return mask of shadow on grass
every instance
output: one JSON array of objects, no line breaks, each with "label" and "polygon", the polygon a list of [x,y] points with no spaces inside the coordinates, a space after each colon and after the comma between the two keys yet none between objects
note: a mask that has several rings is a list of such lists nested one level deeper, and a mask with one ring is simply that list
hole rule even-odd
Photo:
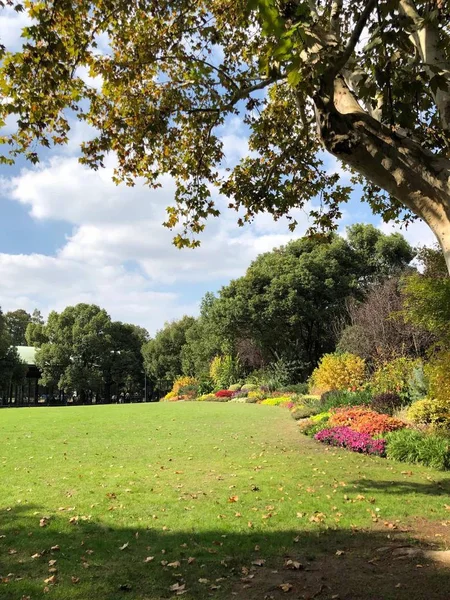
[{"label": "shadow on grass", "polygon": [[450,588],[450,569],[421,561],[420,567],[417,558],[395,559],[395,549],[410,542],[402,534],[371,531],[332,530],[320,525],[314,532],[298,530],[260,532],[244,528],[241,533],[227,532],[226,524],[216,530],[198,533],[194,531],[165,531],[153,527],[132,529],[95,523],[81,517],[70,522],[72,513],[63,512],[46,520],[37,506],[0,511],[0,599],[7,600],[53,598],[59,600],[123,600],[152,600],[182,596],[186,599],[222,598],[269,599],[287,598],[358,600],[445,600]]},{"label": "shadow on grass", "polygon": [[444,480],[434,480],[429,483],[423,483],[411,481],[394,481],[384,480],[384,481],[365,479],[359,479],[351,482],[359,492],[375,492],[379,491],[384,494],[393,495],[397,495],[403,497],[408,494],[417,494],[433,496],[450,496],[450,479]]}]

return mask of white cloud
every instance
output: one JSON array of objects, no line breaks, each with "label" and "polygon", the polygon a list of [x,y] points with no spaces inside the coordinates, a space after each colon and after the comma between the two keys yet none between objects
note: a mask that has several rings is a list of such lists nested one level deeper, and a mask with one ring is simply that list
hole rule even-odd
[{"label": "white cloud", "polygon": [[2,44],[10,51],[19,51],[24,43],[24,40],[21,36],[23,28],[30,25],[32,22],[26,11],[20,12],[15,11],[12,7],[6,7],[0,10],[0,39]]},{"label": "white cloud", "polygon": [[413,247],[422,246],[432,246],[436,244],[437,240],[433,233],[427,224],[421,220],[416,220],[407,227],[402,226],[392,223],[386,223],[381,221],[378,226],[383,233],[389,234],[397,232],[402,234]]},{"label": "white cloud", "polygon": [[[169,176],[161,179],[162,187],[153,191],[139,183],[134,187],[116,186],[111,179],[115,161],[110,157],[104,170],[95,172],[81,165],[74,156],[59,156],[36,168],[22,170],[17,176],[3,182],[9,196],[26,207],[35,219],[64,221],[74,226],[73,232],[54,256],[36,255],[0,255],[0,291],[3,307],[7,309],[20,306],[30,309],[36,306],[42,309],[60,309],[77,302],[93,302],[105,307],[114,318],[139,323],[154,331],[166,320],[197,311],[199,298],[195,291],[196,284],[201,284],[203,292],[206,282],[211,290],[244,273],[250,262],[260,253],[300,236],[307,227],[307,214],[300,211],[295,216],[301,225],[294,234],[289,231],[285,220],[276,223],[266,214],[258,215],[252,225],[241,228],[236,226],[237,214],[226,209],[227,201],[219,197],[214,198],[224,214],[219,218],[210,220],[201,238],[202,246],[196,250],[179,250],[172,245],[173,233],[162,226],[165,216],[165,208],[173,202],[175,187]],[[160,291],[168,287],[177,291],[168,294]],[[184,301],[186,292],[193,301]],[[137,267],[130,270],[130,262]]]}]

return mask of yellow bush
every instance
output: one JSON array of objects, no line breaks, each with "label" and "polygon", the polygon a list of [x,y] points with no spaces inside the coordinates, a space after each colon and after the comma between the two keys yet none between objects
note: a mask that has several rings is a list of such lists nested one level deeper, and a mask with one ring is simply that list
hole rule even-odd
[{"label": "yellow bush", "polygon": [[424,368],[425,374],[428,379],[429,387],[429,396],[439,401],[439,403],[450,408],[450,351],[443,351],[436,355]]},{"label": "yellow bush", "polygon": [[169,401],[177,398],[178,396],[178,394],[172,391],[169,391],[162,399],[162,401]]},{"label": "yellow bush", "polygon": [[176,379],[173,385],[172,390],[173,393],[178,394],[181,388],[183,388],[187,386],[193,386],[198,385],[198,382],[196,378],[188,376],[181,376]]},{"label": "yellow bush", "polygon": [[410,420],[417,424],[428,424],[438,428],[442,427],[446,428],[450,426],[450,407],[448,403],[443,403],[436,399],[425,398],[414,403],[410,406],[407,412],[407,415]]},{"label": "yellow bush", "polygon": [[360,389],[364,383],[366,378],[366,367],[365,360],[358,356],[350,353],[336,354],[327,354],[323,356],[317,368],[313,371],[310,381],[310,391],[314,394],[321,394],[328,391],[341,390],[355,391]]}]

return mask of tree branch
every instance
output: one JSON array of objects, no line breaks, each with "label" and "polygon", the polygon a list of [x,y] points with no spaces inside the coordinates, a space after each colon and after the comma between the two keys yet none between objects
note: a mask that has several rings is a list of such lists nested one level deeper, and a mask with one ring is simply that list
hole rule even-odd
[{"label": "tree branch", "polygon": [[357,21],[352,34],[344,50],[330,70],[329,74],[333,79],[347,63],[351,57],[370,16],[375,7],[377,0],[368,0],[365,8]]},{"label": "tree branch", "polygon": [[430,79],[436,76],[436,69],[439,69],[439,75],[443,76],[444,80],[444,84],[439,85],[431,92],[438,110],[442,125],[445,131],[450,131],[450,65],[440,47],[441,37],[441,33],[436,25],[429,20],[424,21],[416,9],[412,0],[400,0],[399,5],[400,10],[409,20],[413,26],[413,30],[409,37],[419,56]]}]

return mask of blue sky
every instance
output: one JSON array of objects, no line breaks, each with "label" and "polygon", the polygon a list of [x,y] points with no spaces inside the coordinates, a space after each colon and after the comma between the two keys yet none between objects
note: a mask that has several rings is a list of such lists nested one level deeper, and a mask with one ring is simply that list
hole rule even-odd
[{"label": "blue sky", "polygon": [[[162,179],[162,189],[154,191],[137,184],[136,188],[116,187],[111,180],[115,157],[108,157],[105,170],[92,172],[77,161],[79,142],[91,133],[84,125],[74,121],[70,145],[46,154],[41,164],[35,167],[21,162],[13,167],[3,167],[0,173],[0,305],[3,310],[39,308],[44,314],[78,302],[93,302],[107,309],[113,318],[142,325],[153,333],[167,321],[188,314],[196,314],[201,299],[206,291],[215,291],[230,280],[243,274],[250,263],[259,254],[303,235],[308,225],[306,214],[298,210],[295,215],[300,225],[294,233],[289,232],[286,221],[275,222],[267,215],[259,215],[253,224],[240,229],[236,224],[236,214],[226,210],[226,201],[216,198],[224,208],[222,216],[210,221],[202,238],[202,246],[195,250],[177,250],[171,243],[173,234],[162,226],[165,216],[165,207],[173,202],[174,185],[168,176]],[[221,132],[229,166],[247,153],[247,131],[238,118],[231,118]],[[356,222],[371,222],[388,232],[398,229],[382,224],[358,198],[359,194],[355,189],[352,201],[346,206],[340,228]],[[24,17],[6,10],[0,13],[0,37],[12,46],[17,45]],[[425,225],[418,221],[403,233],[413,245],[433,243],[433,236]],[[330,171],[338,170],[343,178],[347,176],[330,156],[325,164]]]}]

